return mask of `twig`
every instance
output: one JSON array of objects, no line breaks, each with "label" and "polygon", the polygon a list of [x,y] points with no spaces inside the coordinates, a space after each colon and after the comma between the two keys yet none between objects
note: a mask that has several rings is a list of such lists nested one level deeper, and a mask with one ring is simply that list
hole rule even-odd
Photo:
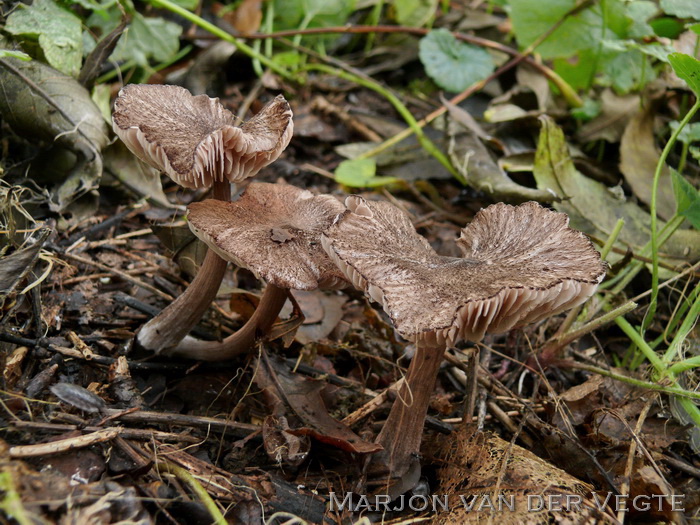
[{"label": "twig", "polygon": [[116,419],[126,422],[137,422],[141,423],[174,425],[202,427],[212,431],[225,432],[230,432],[237,437],[245,437],[252,433],[260,430],[259,426],[250,424],[235,422],[222,418],[218,418],[180,414],[165,412],[141,411],[129,413],[124,413],[120,410],[107,408],[102,410],[104,414],[111,415],[122,413]]},{"label": "twig", "polygon": [[120,434],[122,428],[111,428],[97,431],[90,434],[41,444],[10,447],[9,454],[11,458],[20,458],[35,457],[47,455],[53,455],[79,448],[83,448],[98,443],[108,441]]},{"label": "twig", "polygon": [[[145,429],[140,429],[120,428],[119,436],[126,439],[133,439],[145,441],[150,441],[154,439],[161,441],[192,443],[193,444],[203,442],[201,438],[180,433],[176,433]],[[82,430],[92,432],[102,431],[106,429],[95,426],[78,427],[78,425],[24,421],[13,421],[10,426],[16,428],[32,430],[40,430],[61,433],[78,430]]]},{"label": "twig", "polygon": [[124,280],[144,289],[169,301],[175,299],[171,295],[166,293],[151,285],[133,277],[123,271],[108,267],[107,265],[76,255],[68,253],[64,253],[59,256],[67,258],[76,262],[97,268],[103,271],[119,277]]}]

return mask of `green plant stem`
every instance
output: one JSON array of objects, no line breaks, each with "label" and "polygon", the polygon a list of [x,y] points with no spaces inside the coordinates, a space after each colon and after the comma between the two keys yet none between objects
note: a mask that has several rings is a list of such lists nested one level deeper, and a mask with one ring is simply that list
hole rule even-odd
[{"label": "green plant stem", "polygon": [[0,508],[4,514],[16,522],[20,525],[32,525],[34,522],[23,505],[20,495],[17,491],[12,475],[15,470],[6,465],[0,473],[0,493],[2,493],[0,501]]},{"label": "green plant stem", "polygon": [[647,320],[642,327],[642,333],[655,316],[658,297],[659,272],[659,235],[657,221],[657,200],[658,188],[662,172],[669,154],[674,146],[681,131],[700,108],[700,98],[698,98],[695,103],[682,120],[679,125],[674,131],[665,146],[657,163],[652,184],[650,207],[651,223],[651,246],[652,268],[652,291],[649,308],[647,314]]},{"label": "green plant stem", "polygon": [[174,475],[188,486],[195,494],[211,515],[216,525],[227,525],[227,521],[214,501],[196,478],[185,469],[169,462],[159,461],[154,466],[159,473],[169,473]]},{"label": "green plant stem", "polygon": [[[614,296],[622,292],[637,274],[644,268],[647,263],[642,260],[634,260],[614,278],[601,285],[602,288],[608,288],[615,283],[615,287],[611,289],[611,296]],[[681,225],[685,219],[675,214],[659,232],[658,241],[658,247],[662,246]],[[649,241],[639,252],[640,256],[645,258],[651,256],[651,245]]]},{"label": "green plant stem", "polygon": [[677,171],[681,174],[685,168],[686,163],[690,145],[689,143],[683,142],[682,147],[681,156],[678,164]]},{"label": "green plant stem", "polygon": [[606,260],[616,241],[625,223],[624,219],[619,218],[616,223],[613,229],[601,250],[600,254],[602,260]]},{"label": "green plant stem", "polygon": [[[688,335],[695,325],[700,315],[700,295],[696,295],[695,299],[693,303],[663,357],[663,362],[667,364],[674,360],[680,352],[682,343],[684,342]],[[700,289],[700,285],[697,285],[696,290]]]},{"label": "green plant stem", "polygon": [[622,317],[615,318],[616,323],[630,339],[640,350],[651,364],[659,376],[670,381],[675,395],[685,394],[678,400],[681,405],[693,420],[696,426],[700,427],[700,407],[688,399],[683,399],[688,397],[689,392],[679,386],[675,376],[667,365],[648,344],[636,329],[631,325]]},{"label": "green plant stem", "polygon": [[564,346],[572,342],[586,334],[598,329],[619,317],[623,316],[637,308],[638,304],[634,302],[630,301],[592,320],[576,329],[565,333],[555,339],[554,342],[557,346]]},{"label": "green plant stem", "polygon": [[674,375],[677,375],[690,369],[700,367],[700,356],[696,356],[678,362],[669,367],[668,372]]},{"label": "green plant stem", "polygon": [[[571,86],[550,68],[527,55],[548,38],[557,27],[567,18],[592,4],[592,0],[587,0],[574,8],[549,30],[543,34],[522,53],[515,49],[497,42],[483,38],[458,32],[452,32],[453,36],[457,39],[471,44],[487,48],[515,57],[515,62],[510,67],[524,61],[541,73],[549,80],[556,85],[569,105],[579,107],[583,104],[582,100]],[[376,25],[376,26],[359,25],[340,26],[286,30],[269,33],[255,33],[245,37],[249,39],[274,39],[292,37],[299,35],[304,36],[326,34],[350,34],[401,33],[424,36],[430,32],[429,28],[401,26]]]},{"label": "green plant stem", "polygon": [[656,391],[670,395],[675,395],[682,399],[693,400],[700,400],[700,393],[688,391],[680,388],[668,387],[647,381],[631,377],[605,369],[591,365],[574,361],[565,360],[555,362],[557,367],[562,368],[573,368],[587,371],[608,377],[637,387]]},{"label": "green plant stem", "polygon": [[290,80],[294,80],[294,76],[284,68],[258,51],[247,45],[237,38],[195,14],[177,5],[169,0],[148,0],[148,2],[157,7],[161,7],[181,16],[221,39],[234,45],[239,51],[256,60],[284,78]]},{"label": "green plant stem", "polygon": [[666,340],[669,336],[676,328],[681,319],[689,308],[700,294],[700,287],[696,287],[689,295],[686,300],[683,301],[674,313],[673,317],[666,327],[663,333],[653,342],[652,346],[655,347],[662,341]]},{"label": "green plant stem", "polygon": [[616,324],[618,325],[629,338],[640,350],[658,373],[663,373],[666,369],[666,365],[656,353],[648,344],[640,333],[625,319],[620,317],[615,319]]},{"label": "green plant stem", "polygon": [[[419,124],[405,105],[390,91],[376,82],[345,71],[321,64],[309,64],[302,69],[321,71],[355,83],[372,90],[378,93],[387,99],[406,122],[411,130],[416,136],[422,147],[432,155],[462,184],[466,184],[466,181],[460,173],[453,167],[451,162],[444,154],[425,134]],[[359,157],[359,159],[372,157],[373,152],[367,152]]]},{"label": "green plant stem", "polygon": [[[138,66],[139,64],[133,59],[125,62],[100,76],[96,79],[96,83],[105,83],[118,75],[121,71],[125,71]],[[187,55],[194,48],[191,45],[187,45],[178,51],[178,53],[168,60],[157,65],[152,68],[152,71],[160,71],[179,61]]]}]

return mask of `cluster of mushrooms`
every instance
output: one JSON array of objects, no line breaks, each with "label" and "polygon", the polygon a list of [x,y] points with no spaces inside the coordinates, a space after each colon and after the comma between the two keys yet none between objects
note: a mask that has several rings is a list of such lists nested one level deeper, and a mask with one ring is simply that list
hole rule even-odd
[{"label": "cluster of mushrooms", "polygon": [[[320,195],[286,184],[250,183],[240,197],[232,203],[230,184],[245,180],[276,159],[289,143],[293,128],[291,108],[281,95],[273,100],[251,119],[237,127],[234,116],[216,100],[203,95],[195,96],[177,86],[127,85],[115,102],[113,121],[115,132],[136,155],[186,188],[212,187],[212,199],[188,205],[189,227],[210,249],[200,270],[186,291],[137,332],[138,344],[157,353],[211,361],[225,360],[249,350],[257,338],[268,332],[286,300],[289,290],[336,289],[353,286],[381,305],[401,336],[417,345],[404,382],[377,441],[384,449],[372,458],[393,476],[402,476],[418,454],[428,404],[445,350],[461,341],[478,342],[486,332],[497,333],[537,321],[580,304],[592,295],[605,274],[606,266],[585,234],[568,227],[568,217],[530,202],[517,206],[495,204],[479,212],[457,240],[463,257],[439,256],[424,237],[417,233],[408,216],[390,203],[370,201],[352,194],[343,203],[332,195]],[[214,299],[228,261],[248,269],[266,282],[265,292],[253,317],[237,332],[222,341],[200,341],[187,335]]]}]

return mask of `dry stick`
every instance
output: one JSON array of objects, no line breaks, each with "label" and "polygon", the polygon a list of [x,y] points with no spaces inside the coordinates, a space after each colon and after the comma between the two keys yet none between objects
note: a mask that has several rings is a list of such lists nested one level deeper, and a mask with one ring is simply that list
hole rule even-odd
[{"label": "dry stick", "polygon": [[74,449],[86,447],[101,442],[109,441],[117,436],[121,432],[121,428],[109,428],[111,429],[100,430],[87,435],[34,445],[16,446],[10,447],[9,454],[11,458],[19,458],[34,457],[46,455],[54,455],[62,452],[66,452]]},{"label": "dry stick", "polygon": [[[180,343],[183,339],[200,320],[216,296],[225,272],[227,262],[210,249],[208,250],[201,268],[186,290],[155,317],[139,329],[137,336],[137,340],[140,345],[157,353]],[[230,182],[224,181],[214,181],[212,188],[214,199],[230,202],[231,191]]]},{"label": "dry stick", "polygon": [[187,337],[176,346],[162,350],[164,355],[178,355],[192,359],[211,361],[223,361],[248,352],[257,339],[268,333],[287,299],[288,295],[288,290],[278,287],[268,282],[259,304],[250,319],[238,331],[221,341],[205,341]]},{"label": "dry stick", "polygon": [[341,422],[350,427],[371,413],[387,400],[390,394],[398,391],[400,387],[404,384],[405,379],[401,378],[379,394],[375,395],[372,399],[345,417]]},{"label": "dry stick", "polygon": [[[637,447],[637,439],[631,439],[629,447],[627,460],[623,478],[620,489],[620,494],[629,494],[629,490],[631,485],[631,478]],[[640,435],[642,431],[642,428],[654,400],[650,399],[643,408],[638,418],[634,433],[636,435]],[[628,509],[620,508],[617,513],[617,518],[620,523],[624,523],[625,514]]]},{"label": "dry stick", "polygon": [[427,347],[417,344],[415,354],[410,364],[405,381],[400,390],[397,399],[392,406],[389,416],[376,440],[378,444],[382,445],[384,450],[374,455],[371,461],[387,467],[392,477],[403,476],[405,468],[409,466],[413,456],[419,453],[421,440],[428,407],[443,357],[444,349]]},{"label": "dry stick", "polygon": [[[181,442],[194,444],[203,442],[202,438],[185,434],[159,431],[155,430],[122,428],[120,426],[120,437],[127,439],[133,439],[147,441],[151,441],[154,439],[161,441]],[[15,428],[63,433],[70,431],[80,430],[92,432],[103,431],[106,429],[93,426],[79,427],[78,425],[34,422],[30,421],[12,421],[11,426]]]}]

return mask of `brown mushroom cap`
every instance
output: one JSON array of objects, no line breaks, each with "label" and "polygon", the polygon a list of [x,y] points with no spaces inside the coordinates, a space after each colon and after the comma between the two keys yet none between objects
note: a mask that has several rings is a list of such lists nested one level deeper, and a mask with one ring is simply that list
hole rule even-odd
[{"label": "brown mushroom cap", "polygon": [[210,200],[189,204],[188,219],[191,230],[223,258],[248,269],[268,282],[285,289],[309,290],[317,288],[341,288],[348,285],[343,275],[332,262],[321,247],[320,235],[345,209],[342,203],[330,195],[315,196],[311,192],[286,184],[252,183],[235,203]]},{"label": "brown mushroom cap", "polygon": [[113,117],[113,127],[115,132],[133,153],[153,167],[164,172],[180,185],[188,188],[209,187],[215,181],[237,182],[252,176],[265,166],[277,159],[288,144],[293,133],[292,112],[284,97],[279,95],[258,113],[239,127],[235,125],[236,117],[216,100],[203,95],[193,96],[185,88],[168,85],[140,85],[130,84],[123,88],[115,102]]},{"label": "brown mushroom cap", "polygon": [[486,332],[500,332],[545,318],[581,303],[593,293],[605,274],[605,264],[586,236],[568,227],[568,216],[549,210],[532,201],[517,207],[499,203],[480,211],[463,231],[458,241],[465,258],[439,256],[424,238],[418,234],[407,216],[393,205],[383,202],[369,202],[357,195],[346,199],[347,212],[321,236],[324,249],[353,284],[383,306],[399,333],[407,339],[431,346],[451,345],[460,340],[479,341]]}]

